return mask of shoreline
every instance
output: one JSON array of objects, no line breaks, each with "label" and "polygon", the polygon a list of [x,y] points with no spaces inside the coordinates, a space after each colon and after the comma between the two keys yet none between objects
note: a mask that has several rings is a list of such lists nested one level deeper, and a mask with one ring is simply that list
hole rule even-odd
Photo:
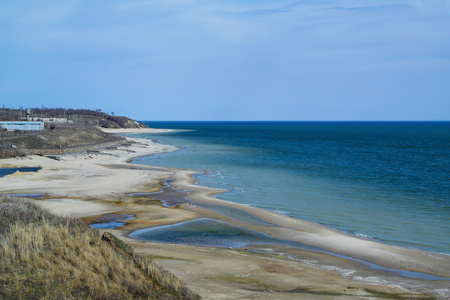
[{"label": "shoreline", "polygon": [[[127,226],[108,231],[114,232],[143,253],[151,256],[163,250],[156,250],[152,253],[155,243],[132,240],[127,235],[137,229],[192,220],[205,216],[209,216],[239,226],[259,231],[273,237],[299,242],[358,259],[374,263],[383,267],[400,269],[446,277],[450,277],[450,260],[448,255],[383,244],[354,236],[314,223],[288,217],[278,213],[246,205],[221,200],[210,196],[224,191],[207,187],[196,185],[196,180],[192,177],[197,171],[132,164],[127,163],[137,157],[176,150],[176,147],[157,144],[149,140],[126,137],[130,145],[104,150],[97,153],[64,155],[60,161],[35,156],[16,159],[0,160],[0,165],[31,166],[41,166],[42,170],[35,173],[19,173],[0,178],[2,192],[18,194],[46,193],[47,197],[43,200],[35,200],[58,214],[69,214],[79,217],[91,217],[103,214],[120,213],[134,214],[137,218],[127,221]],[[126,196],[131,193],[144,193],[155,192],[161,188],[161,180],[174,179],[168,183],[178,190],[189,190],[188,203],[179,204],[177,208],[169,208],[159,205],[144,205],[139,202],[145,200]],[[187,249],[190,256],[195,257],[195,251],[208,254],[213,259],[212,253],[219,252],[241,261],[263,259],[257,255],[241,249],[217,249],[212,247],[166,244],[158,244],[157,249],[163,249],[175,255],[178,249]],[[251,224],[215,213],[204,208],[199,207],[194,204],[218,205],[246,212],[275,225],[263,226]],[[383,278],[387,275],[383,272],[370,269],[357,262],[350,262],[338,257],[330,258],[328,254],[310,253],[305,250],[296,250],[306,257],[313,257],[320,262],[332,261],[339,266],[350,265],[361,273],[372,273]],[[406,284],[417,281],[449,295],[450,291],[439,288],[441,281],[431,282],[426,280],[406,278],[392,275],[399,282]],[[325,278],[337,281],[350,279],[337,272],[326,274]],[[223,280],[229,287],[239,286],[256,283],[234,280]],[[107,130],[116,133],[145,133],[152,129],[138,129],[136,130]],[[175,268],[176,259],[161,258],[157,261]],[[286,262],[277,256],[279,266],[285,266]],[[318,286],[324,289],[325,283],[316,278]],[[352,294],[353,291],[344,291],[343,295]],[[195,259],[202,261],[198,254]],[[360,284],[369,284],[363,280]],[[268,258],[275,258],[270,253]],[[181,257],[188,255],[179,253]],[[319,271],[311,267],[309,270]],[[178,269],[175,273],[184,271]],[[204,263],[213,264],[209,261]]]},{"label": "shoreline", "polygon": [[229,223],[235,223],[239,226],[262,232],[274,238],[297,242],[351,258],[375,264],[385,268],[403,270],[434,275],[450,280],[450,255],[385,244],[376,241],[365,239],[316,223],[286,216],[280,213],[251,206],[218,199],[210,196],[225,191],[196,185],[196,181],[191,177],[195,174],[188,171],[175,172],[174,181],[169,184],[180,190],[188,190],[192,191],[187,197],[195,203],[215,204],[244,211],[273,225],[265,228],[261,226],[249,226],[250,224],[228,220]]}]

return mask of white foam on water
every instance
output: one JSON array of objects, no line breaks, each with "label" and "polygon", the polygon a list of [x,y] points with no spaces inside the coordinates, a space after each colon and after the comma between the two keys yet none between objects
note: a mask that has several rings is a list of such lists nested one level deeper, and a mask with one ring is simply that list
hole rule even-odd
[{"label": "white foam on water", "polygon": [[375,239],[372,237],[372,236],[360,233],[356,233],[356,236],[366,239],[371,240]]}]

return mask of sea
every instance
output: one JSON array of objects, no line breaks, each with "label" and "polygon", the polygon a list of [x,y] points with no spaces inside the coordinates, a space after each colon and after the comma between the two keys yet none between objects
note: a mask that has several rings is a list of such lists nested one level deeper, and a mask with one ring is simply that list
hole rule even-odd
[{"label": "sea", "polygon": [[160,122],[144,121],[149,127],[173,129],[169,132],[136,135],[140,137],[152,139],[160,143],[174,145],[181,149],[177,151],[138,158],[133,163],[199,170],[195,177],[200,185],[224,189],[228,191],[214,196],[220,199],[254,206],[282,213],[288,216],[318,223],[358,236],[394,245],[450,254],[450,122]]}]

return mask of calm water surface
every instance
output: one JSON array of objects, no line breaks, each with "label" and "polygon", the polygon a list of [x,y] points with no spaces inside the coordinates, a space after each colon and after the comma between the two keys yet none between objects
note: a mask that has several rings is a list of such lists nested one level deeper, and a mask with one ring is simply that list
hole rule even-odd
[{"label": "calm water surface", "polygon": [[143,134],[139,136],[180,147],[180,151],[135,159],[135,163],[210,171],[196,176],[201,185],[228,189],[228,193],[217,195],[221,199],[253,205],[267,209],[281,212],[293,217],[313,221],[351,233],[392,244],[450,254],[450,146],[450,122],[146,122],[150,127],[179,129],[171,133]]},{"label": "calm water surface", "polygon": [[21,172],[36,172],[40,170],[42,168],[38,167],[23,167],[21,168],[0,168],[0,177],[1,177],[12,174],[18,171]]}]

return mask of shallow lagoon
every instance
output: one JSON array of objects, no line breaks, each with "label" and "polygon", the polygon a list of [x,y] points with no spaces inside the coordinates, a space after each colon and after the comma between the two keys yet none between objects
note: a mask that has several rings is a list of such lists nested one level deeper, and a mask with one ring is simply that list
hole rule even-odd
[{"label": "shallow lagoon", "polygon": [[263,233],[253,230],[208,218],[201,218],[170,225],[166,225],[136,230],[129,234],[130,238],[143,241],[183,244],[202,246],[208,246],[238,248],[244,248],[256,245],[268,245],[273,244],[291,247],[311,251],[316,251],[329,254],[362,263],[373,269],[396,273],[405,277],[432,280],[448,280],[450,279],[427,274],[403,270],[391,269],[379,266],[375,264],[352,258],[327,251],[319,248],[313,247],[297,242],[284,240],[273,238]]},{"label": "shallow lagoon", "polygon": [[125,226],[126,225],[126,221],[131,220],[135,218],[133,215],[123,214],[106,214],[108,215],[104,215],[99,218],[93,223],[89,225],[91,228],[98,229],[114,229]]},{"label": "shallow lagoon", "polygon": [[320,250],[320,249],[299,243],[275,239],[263,233],[253,230],[233,225],[223,222],[208,218],[202,218],[194,220],[188,221],[175,224],[137,230],[132,233],[128,236],[134,239],[157,242],[187,244],[205,246],[213,246],[239,248],[243,248],[251,244],[272,244],[289,245],[308,250]]},{"label": "shallow lagoon", "polygon": [[36,172],[40,170],[42,168],[38,167],[24,167],[22,168],[0,168],[0,177],[1,177],[12,174],[18,171],[21,172]]}]

